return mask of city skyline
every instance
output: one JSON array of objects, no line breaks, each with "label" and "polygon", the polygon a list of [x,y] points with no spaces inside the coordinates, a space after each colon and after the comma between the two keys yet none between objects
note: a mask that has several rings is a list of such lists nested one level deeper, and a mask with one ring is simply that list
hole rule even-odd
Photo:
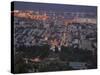
[{"label": "city skyline", "polygon": [[96,69],[97,67],[97,7],[95,6],[87,6],[75,5],[55,4],[41,3],[21,2],[15,1],[12,5],[11,15],[12,21],[12,27],[14,31],[12,31],[12,32],[14,36],[12,36],[13,40],[13,54],[12,52],[14,59],[11,60],[15,63],[12,63],[13,69],[12,71],[15,73],[25,73],[40,72],[59,71],[75,70],[92,69]]}]

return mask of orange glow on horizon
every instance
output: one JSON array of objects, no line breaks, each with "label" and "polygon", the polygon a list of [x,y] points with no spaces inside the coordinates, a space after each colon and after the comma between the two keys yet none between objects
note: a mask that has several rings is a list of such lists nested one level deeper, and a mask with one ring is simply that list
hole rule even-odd
[{"label": "orange glow on horizon", "polygon": [[[12,11],[12,15],[16,17],[19,17],[19,18],[31,19],[31,20],[47,20],[49,17],[45,15],[40,15],[38,14],[38,15],[33,14],[29,12],[21,12],[21,11],[17,11],[16,9],[15,11]],[[17,12],[16,11],[17,11]]]}]

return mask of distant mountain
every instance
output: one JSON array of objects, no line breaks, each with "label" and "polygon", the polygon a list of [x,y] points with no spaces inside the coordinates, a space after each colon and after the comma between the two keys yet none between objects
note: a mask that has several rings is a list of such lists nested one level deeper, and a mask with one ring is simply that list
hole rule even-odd
[{"label": "distant mountain", "polygon": [[46,3],[42,3],[28,2],[14,1],[14,9],[19,10],[39,10],[52,11],[63,11],[67,12],[65,11],[70,12],[89,12],[90,13],[91,12],[97,14],[97,7],[95,6],[88,6],[78,5],[74,5],[60,4],[54,4]]}]

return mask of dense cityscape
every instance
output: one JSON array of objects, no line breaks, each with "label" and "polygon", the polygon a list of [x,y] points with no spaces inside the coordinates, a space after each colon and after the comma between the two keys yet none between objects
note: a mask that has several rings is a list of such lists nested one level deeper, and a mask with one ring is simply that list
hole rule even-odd
[{"label": "dense cityscape", "polygon": [[45,11],[39,10],[41,11],[27,10],[15,10],[11,12],[11,15],[14,16],[14,47],[15,69],[14,71],[17,73],[34,72],[56,71],[71,70],[90,69],[98,68],[97,67],[97,23],[96,19],[97,17],[94,13],[78,12],[64,12],[58,11],[60,12],[54,11]]}]

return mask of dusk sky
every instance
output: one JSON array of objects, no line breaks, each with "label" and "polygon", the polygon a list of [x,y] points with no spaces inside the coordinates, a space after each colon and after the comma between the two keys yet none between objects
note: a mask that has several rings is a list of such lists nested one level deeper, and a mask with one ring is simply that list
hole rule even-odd
[{"label": "dusk sky", "polygon": [[22,2],[14,1],[14,9],[19,10],[39,10],[52,11],[61,11],[74,12],[91,12],[96,14],[97,12],[97,7],[95,6],[86,6],[74,5],[60,4],[56,4],[42,3],[28,2]]}]

